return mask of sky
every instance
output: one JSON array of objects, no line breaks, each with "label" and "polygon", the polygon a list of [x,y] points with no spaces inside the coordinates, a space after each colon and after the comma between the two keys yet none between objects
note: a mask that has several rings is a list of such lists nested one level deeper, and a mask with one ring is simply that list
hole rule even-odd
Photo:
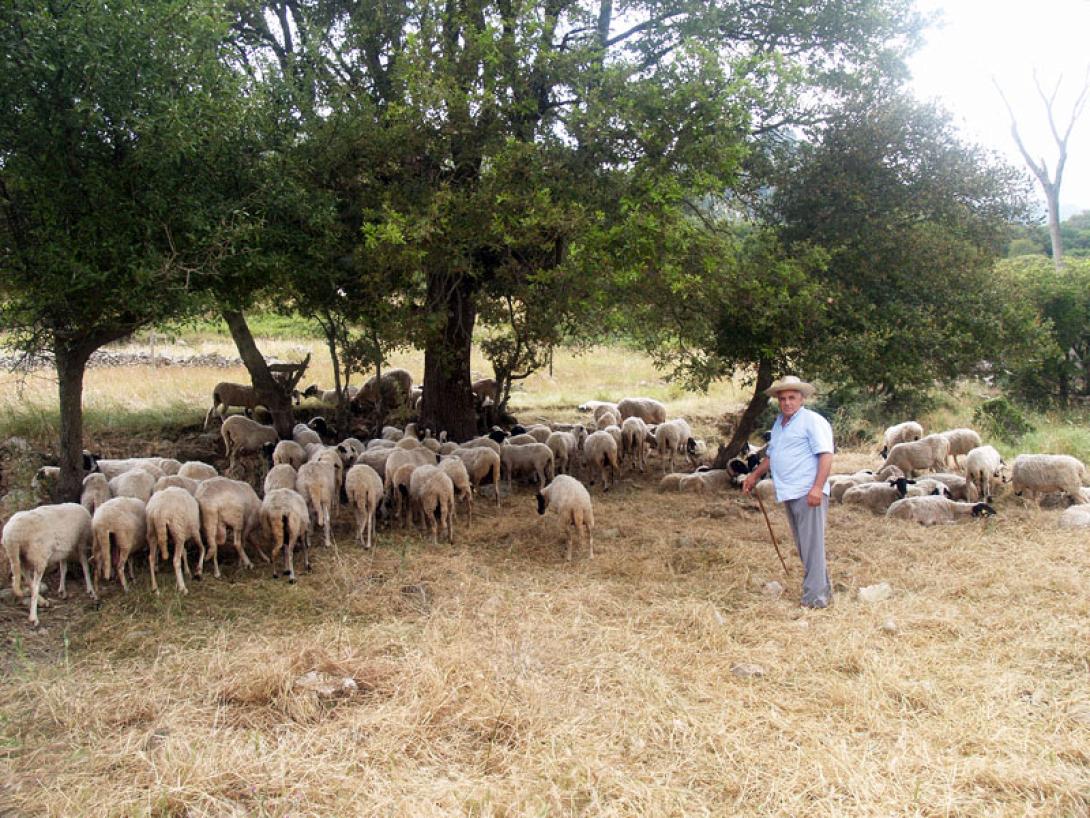
[{"label": "sky", "polygon": [[[925,33],[926,44],[910,61],[916,97],[928,100],[937,99],[951,114],[969,140],[999,151],[1020,167],[1026,166],[1010,133],[1010,118],[992,79],[999,83],[1013,109],[1024,144],[1035,159],[1045,158],[1050,174],[1054,171],[1059,151],[1048,129],[1045,109],[1033,83],[1034,70],[1048,93],[1062,76],[1054,110],[1060,131],[1067,126],[1077,94],[1083,85],[1090,62],[1090,0],[917,0],[917,8],[924,13],[939,12],[942,18]],[[1060,199],[1062,215],[1090,209],[1090,102],[1068,141],[1068,158],[1062,181]],[[1035,187],[1043,209],[1045,200],[1035,180]]]}]

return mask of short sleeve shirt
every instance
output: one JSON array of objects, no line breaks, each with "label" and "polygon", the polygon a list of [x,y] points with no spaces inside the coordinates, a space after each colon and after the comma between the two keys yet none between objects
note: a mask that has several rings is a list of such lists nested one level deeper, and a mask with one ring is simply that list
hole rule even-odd
[{"label": "short sleeve shirt", "polygon": [[[817,475],[818,455],[834,451],[832,428],[827,420],[819,414],[801,406],[787,426],[783,427],[783,415],[778,416],[772,428],[771,438],[767,450],[778,502],[784,502],[800,498],[808,494]],[[827,480],[823,488],[825,494],[830,493]]]}]

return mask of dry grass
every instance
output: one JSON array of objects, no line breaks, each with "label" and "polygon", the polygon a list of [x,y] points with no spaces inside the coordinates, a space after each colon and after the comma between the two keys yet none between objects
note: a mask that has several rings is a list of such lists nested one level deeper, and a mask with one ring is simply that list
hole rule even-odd
[{"label": "dry grass", "polygon": [[[231,565],[179,598],[166,574],[161,598],[150,594],[144,571],[127,597],[111,587],[96,611],[80,593],[43,611],[41,631],[27,629],[24,610],[0,602],[6,634],[0,669],[0,814],[132,816],[904,815],[1085,815],[1090,812],[1089,557],[1084,534],[1055,529],[1056,512],[1036,512],[1002,500],[999,519],[929,530],[838,506],[830,514],[829,551],[837,601],[825,612],[798,608],[800,568],[788,553],[793,575],[785,581],[759,513],[735,494],[713,498],[658,495],[652,480],[629,480],[596,501],[596,556],[566,565],[554,517],[538,518],[529,489],[518,491],[499,512],[483,501],[472,529],[458,518],[455,547],[432,548],[412,532],[382,531],[374,555],[356,548],[344,516],[335,550],[315,549],[315,570],[290,588],[262,567],[249,576]],[[630,391],[668,398],[673,409],[706,422],[740,399],[730,384],[706,397],[674,394],[638,356],[601,350],[591,357],[557,356],[554,375],[532,378],[517,400],[526,415],[570,416],[577,401]],[[160,368],[155,373],[105,369],[90,373],[88,400],[109,404],[120,385],[136,407],[182,395],[198,417],[213,383],[242,372]],[[313,669],[356,680],[357,693],[329,701],[294,687],[295,678]],[[891,582],[893,598],[873,606],[856,601],[858,587]],[[874,459],[860,452],[838,455],[837,471],[862,467]],[[766,675],[746,678],[731,673],[737,663],[759,663]],[[760,592],[770,578],[786,582],[780,600]],[[789,536],[784,519],[772,512],[782,546]]]}]

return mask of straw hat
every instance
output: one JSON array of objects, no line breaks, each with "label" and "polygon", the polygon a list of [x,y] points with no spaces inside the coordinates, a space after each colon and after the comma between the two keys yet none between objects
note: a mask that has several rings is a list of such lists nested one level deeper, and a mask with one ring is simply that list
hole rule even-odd
[{"label": "straw hat", "polygon": [[815,394],[816,388],[811,384],[803,381],[797,377],[792,375],[788,375],[774,382],[764,393],[771,397],[777,397],[779,392],[784,391],[792,390],[800,392],[805,399]]}]

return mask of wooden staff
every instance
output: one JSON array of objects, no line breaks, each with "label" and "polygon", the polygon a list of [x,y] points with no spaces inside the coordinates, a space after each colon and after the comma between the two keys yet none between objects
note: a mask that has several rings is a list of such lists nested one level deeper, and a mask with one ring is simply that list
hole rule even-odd
[{"label": "wooden staff", "polygon": [[761,511],[763,515],[770,534],[771,539],[786,575],[789,576],[789,571],[778,545],[771,523],[760,496],[755,490],[754,495],[756,498]]}]

